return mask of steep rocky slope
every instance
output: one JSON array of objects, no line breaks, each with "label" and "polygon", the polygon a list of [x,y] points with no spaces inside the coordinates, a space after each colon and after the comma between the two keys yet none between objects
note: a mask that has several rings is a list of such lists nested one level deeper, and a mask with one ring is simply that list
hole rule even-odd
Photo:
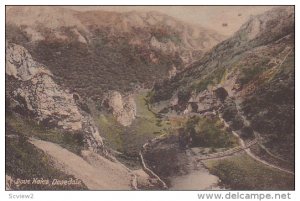
[{"label": "steep rocky slope", "polygon": [[66,90],[63,89],[53,81],[52,74],[41,64],[33,60],[28,51],[21,46],[14,44],[8,44],[6,58],[7,65],[6,66],[6,81],[7,85],[6,89],[7,107],[6,109],[10,111],[15,112],[35,120],[38,124],[42,124],[46,127],[53,127],[58,128],[70,133],[70,135],[80,133],[88,147],[97,151],[102,150],[102,139],[91,117],[78,106],[73,95]]},{"label": "steep rocky slope", "polygon": [[7,14],[6,35],[8,41],[24,46],[38,62],[45,64],[55,76],[56,81],[72,90],[76,90],[83,97],[91,97],[95,100],[99,99],[104,91],[109,90],[127,91],[133,89],[138,85],[143,86],[151,86],[155,80],[167,77],[176,69],[181,71],[186,64],[201,56],[208,50],[224,38],[214,31],[197,26],[188,25],[171,17],[155,12],[142,13],[136,12],[123,13],[100,11],[79,12],[59,7],[29,7],[7,7]]},{"label": "steep rocky slope", "polygon": [[[112,189],[117,189],[128,190],[137,188],[137,178],[133,172],[117,161],[104,145],[100,135],[92,117],[80,102],[81,98],[78,94],[72,94],[67,90],[57,84],[53,80],[53,76],[45,66],[35,61],[24,47],[14,44],[7,44],[6,55],[6,146],[6,173],[9,179],[7,185],[8,189],[23,189],[27,190],[38,189],[71,189],[91,189],[95,190]],[[138,178],[143,180],[143,184],[148,187],[152,185],[149,177],[145,172],[143,177]],[[58,180],[74,181],[69,185],[55,185],[52,183],[55,179]],[[34,183],[34,178],[39,177],[44,183]],[[47,140],[47,141],[36,140],[36,138]],[[22,183],[21,179],[23,182],[27,181],[30,183]],[[112,175],[111,171],[116,171]]]},{"label": "steep rocky slope", "polygon": [[170,79],[157,84],[150,95],[154,108],[160,108],[161,112],[170,112],[175,110],[180,113],[203,113],[217,110],[222,114],[226,121],[230,122],[233,129],[241,131],[241,135],[260,138],[261,145],[278,158],[286,160],[293,164],[294,158],[294,89],[294,73],[295,69],[294,58],[294,7],[276,7],[260,15],[254,16],[239,29],[232,37],[216,46],[201,59],[193,63],[190,68]]}]

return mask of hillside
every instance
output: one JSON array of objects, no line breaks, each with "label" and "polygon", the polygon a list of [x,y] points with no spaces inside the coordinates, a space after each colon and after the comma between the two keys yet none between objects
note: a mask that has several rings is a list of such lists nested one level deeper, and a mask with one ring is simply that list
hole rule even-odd
[{"label": "hillside", "polygon": [[81,12],[59,7],[29,7],[8,7],[6,30],[7,41],[24,46],[38,62],[45,64],[54,75],[57,82],[78,93],[83,97],[90,97],[95,100],[100,99],[104,91],[111,90],[117,90],[123,92],[127,92],[138,86],[143,87],[151,87],[154,81],[172,76],[177,71],[181,71],[189,63],[202,55],[216,44],[221,41],[224,37],[214,31],[203,28],[199,26],[190,25],[163,14],[155,12],[142,13],[136,12],[119,13],[104,11],[93,11]]},{"label": "hillside", "polygon": [[294,75],[295,71],[294,62],[294,14],[293,7],[277,7],[263,14],[253,17],[247,22],[230,38],[217,45],[201,59],[193,63],[188,69],[169,80],[156,84],[150,95],[153,107],[158,108],[162,112],[169,112],[176,111],[182,115],[183,111],[202,114],[208,111],[218,110],[226,120],[230,122],[233,128],[240,131],[251,128],[257,136],[261,138],[261,145],[277,157],[293,163],[294,159],[294,93]]},{"label": "hillside", "polygon": [[[6,157],[7,177],[14,182],[19,176],[23,179],[30,179],[35,176],[51,180],[55,177],[66,179],[73,178],[81,181],[81,185],[69,186],[65,189],[93,189],[97,190],[110,189],[155,189],[159,188],[157,181],[142,170],[137,157],[141,146],[148,140],[163,132],[164,128],[152,113],[146,109],[143,95],[133,96],[138,105],[137,118],[128,128],[121,125],[109,113],[98,99],[105,100],[108,91],[116,89],[122,93],[130,91],[138,86],[151,86],[155,80],[170,76],[169,69],[173,70],[178,61],[178,67],[184,68],[184,54],[196,53],[200,55],[210,46],[206,44],[199,49],[190,46],[188,42],[181,42],[177,37],[192,38],[179,31],[188,26],[172,18],[156,13],[151,14],[163,17],[150,25],[144,18],[145,28],[140,24],[131,24],[133,19],[129,20],[128,31],[112,20],[115,15],[121,20],[138,17],[133,13],[122,14],[107,12],[78,12],[58,7],[14,7],[7,10],[6,37],[6,136],[7,144]],[[13,182],[8,185],[8,189],[63,189],[63,187],[47,185],[38,186],[32,185],[21,185],[15,186]],[[38,170],[38,166],[30,165],[30,156],[41,161],[38,165],[44,167],[44,171]],[[177,34],[183,35],[173,37],[172,31],[181,24]],[[171,20],[174,24],[170,27],[163,27],[167,19]],[[74,166],[78,163],[85,167],[81,169]],[[108,16],[109,24],[105,23],[104,16]],[[118,160],[129,166],[133,171],[121,164]],[[115,175],[106,177],[105,181],[100,180],[105,175]],[[112,170],[117,171],[118,175],[108,172]],[[212,41],[216,40],[212,31]],[[178,54],[182,54],[182,59],[178,58]],[[124,104],[125,109],[131,104]],[[88,173],[91,177],[84,177]],[[93,103],[90,99],[98,101]],[[91,153],[86,157],[87,152]],[[126,110],[124,114],[126,119]]]},{"label": "hillside", "polygon": [[[31,190],[35,189],[56,190],[94,189],[92,190],[115,189],[126,190],[142,188],[157,188],[156,180],[151,178],[142,170],[138,170],[139,174],[135,173],[119,162],[114,156],[110,147],[104,146],[102,128],[99,133],[98,124],[92,117],[85,103],[81,102],[79,94],[73,94],[67,89],[57,84],[53,79],[54,75],[43,64],[36,62],[24,47],[14,44],[8,44],[6,51],[6,117],[5,121],[6,161],[7,190]],[[55,180],[70,181],[67,185],[52,184]],[[36,183],[35,178],[42,180]]]}]

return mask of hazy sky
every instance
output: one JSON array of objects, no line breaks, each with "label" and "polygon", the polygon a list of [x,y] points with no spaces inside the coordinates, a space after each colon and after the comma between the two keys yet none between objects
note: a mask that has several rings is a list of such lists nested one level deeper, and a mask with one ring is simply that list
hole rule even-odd
[{"label": "hazy sky", "polygon": [[[72,9],[79,10],[102,10],[124,12],[136,10],[137,11],[158,11],[177,18],[186,22],[199,24],[205,27],[210,28],[216,30],[220,33],[226,35],[230,35],[238,29],[251,15],[255,15],[263,12],[272,8],[271,6],[71,6]],[[227,26],[223,26],[226,22]]]}]

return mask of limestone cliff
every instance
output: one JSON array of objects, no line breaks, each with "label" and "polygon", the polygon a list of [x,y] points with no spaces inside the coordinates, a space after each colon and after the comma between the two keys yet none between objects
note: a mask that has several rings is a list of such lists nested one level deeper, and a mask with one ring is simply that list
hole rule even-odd
[{"label": "limestone cliff", "polygon": [[7,90],[7,97],[9,100],[9,107],[22,114],[30,115],[34,119],[40,124],[50,127],[58,128],[70,133],[83,133],[84,139],[89,148],[90,148],[96,151],[103,146],[102,139],[91,117],[85,112],[78,107],[73,95],[67,90],[56,84],[52,77],[52,73],[41,64],[33,60],[33,59],[27,50],[21,46],[14,44],[9,44],[7,48],[6,61],[6,74],[10,77],[9,82],[14,82],[16,87],[12,90]]},{"label": "limestone cliff", "polygon": [[129,95],[127,96],[123,96],[117,91],[112,91],[107,94],[105,100],[104,98],[104,102],[106,105],[112,112],[117,121],[124,126],[129,126],[135,118],[136,116],[136,105],[133,96]]}]

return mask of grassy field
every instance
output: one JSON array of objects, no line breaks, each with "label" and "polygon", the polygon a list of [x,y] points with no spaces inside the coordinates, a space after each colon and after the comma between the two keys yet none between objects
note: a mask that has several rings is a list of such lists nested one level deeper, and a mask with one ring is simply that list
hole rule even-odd
[{"label": "grassy field", "polygon": [[263,164],[256,161],[247,155],[245,154],[241,154],[229,158],[218,160],[214,160],[204,161],[205,166],[207,167],[212,174],[217,175],[220,179],[222,185],[229,189],[236,190],[294,190],[294,175],[289,174],[269,167]]}]

